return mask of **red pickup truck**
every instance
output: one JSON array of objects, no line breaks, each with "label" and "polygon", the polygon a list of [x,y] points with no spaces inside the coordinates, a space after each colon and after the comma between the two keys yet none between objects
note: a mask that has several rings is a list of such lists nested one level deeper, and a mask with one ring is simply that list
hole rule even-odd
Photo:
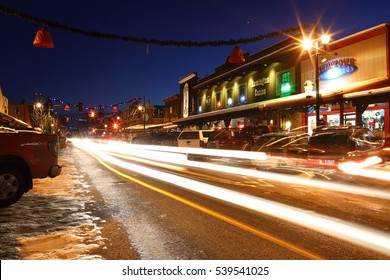
[{"label": "red pickup truck", "polygon": [[61,172],[61,166],[58,165],[58,148],[59,150],[58,136],[39,133],[27,124],[17,119],[0,112],[0,207],[8,206],[19,201],[23,194],[33,187],[33,178],[57,177]]}]

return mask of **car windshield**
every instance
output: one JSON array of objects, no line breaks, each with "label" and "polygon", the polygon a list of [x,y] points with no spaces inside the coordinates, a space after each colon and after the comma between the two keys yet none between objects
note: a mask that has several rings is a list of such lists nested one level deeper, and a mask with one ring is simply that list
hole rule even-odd
[{"label": "car windshield", "polygon": [[332,145],[343,146],[347,146],[351,145],[351,142],[349,141],[350,135],[349,133],[343,132],[322,132],[324,133],[320,133],[313,135],[310,139],[311,146],[312,145]]},{"label": "car windshield", "polygon": [[202,131],[203,137],[208,138],[211,133],[213,132],[211,131]]},{"label": "car windshield", "polygon": [[279,135],[273,135],[271,136],[261,136],[256,142],[254,146],[257,150],[261,149],[263,147],[274,144],[279,143],[282,145],[283,145],[280,140],[284,140],[282,139],[286,137],[285,136]]},{"label": "car windshield", "polygon": [[184,132],[180,134],[179,139],[198,139],[199,137],[199,132],[197,131],[186,131],[188,132]]}]

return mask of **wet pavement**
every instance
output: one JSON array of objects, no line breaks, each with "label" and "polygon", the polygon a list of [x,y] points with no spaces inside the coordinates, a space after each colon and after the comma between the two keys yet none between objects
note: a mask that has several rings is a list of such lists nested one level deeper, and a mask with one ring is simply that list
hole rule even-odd
[{"label": "wet pavement", "polygon": [[129,241],[121,229],[121,225],[116,223],[109,217],[105,217],[104,212],[98,210],[104,208],[104,202],[91,184],[90,179],[83,173],[74,157],[73,148],[66,148],[60,151],[59,163],[63,166],[62,174],[56,178],[34,179],[34,189],[29,191],[19,202],[9,207],[0,208],[0,234],[1,238],[0,259],[4,260],[35,259],[90,259],[94,260],[103,259],[134,259],[138,256],[133,252],[120,253],[116,250],[111,250],[118,238],[121,245]]}]

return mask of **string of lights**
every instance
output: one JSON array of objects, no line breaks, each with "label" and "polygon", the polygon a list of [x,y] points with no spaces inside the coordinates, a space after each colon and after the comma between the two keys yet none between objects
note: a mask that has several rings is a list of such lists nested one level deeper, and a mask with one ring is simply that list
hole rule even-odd
[{"label": "string of lights", "polygon": [[84,29],[63,24],[56,21],[41,18],[1,5],[0,6],[0,12],[10,16],[14,16],[27,21],[30,21],[57,29],[63,30],[67,32],[71,32],[76,34],[99,39],[104,39],[119,40],[127,42],[141,43],[153,45],[164,46],[194,47],[214,47],[234,45],[247,44],[269,39],[297,33],[304,29],[310,28],[309,24],[303,26],[286,29],[279,31],[271,32],[263,35],[259,35],[246,38],[225,40],[192,41],[190,40],[186,41],[172,40],[163,40],[148,38],[129,36],[110,33],[104,33],[96,31],[89,31]]},{"label": "string of lights", "polygon": [[126,104],[129,103],[138,102],[144,97],[138,97],[130,99],[126,101],[119,102],[114,104],[106,105],[102,105],[91,107],[84,107],[82,103],[78,102],[78,103],[67,102],[60,99],[47,96],[44,95],[40,93],[35,93],[35,98],[39,100],[38,95],[52,102],[57,102],[63,105],[65,110],[66,106],[78,108],[81,111],[87,111],[87,112],[92,110],[95,111],[101,110],[107,108],[111,108],[113,111],[113,109]]}]

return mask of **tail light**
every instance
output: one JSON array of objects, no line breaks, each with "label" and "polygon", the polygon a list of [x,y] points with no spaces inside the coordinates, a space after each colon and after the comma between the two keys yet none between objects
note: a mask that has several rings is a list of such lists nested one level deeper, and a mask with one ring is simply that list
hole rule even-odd
[{"label": "tail light", "polygon": [[48,143],[48,148],[51,153],[56,157],[58,157],[59,147],[59,143],[56,141],[51,141],[49,142]]}]

